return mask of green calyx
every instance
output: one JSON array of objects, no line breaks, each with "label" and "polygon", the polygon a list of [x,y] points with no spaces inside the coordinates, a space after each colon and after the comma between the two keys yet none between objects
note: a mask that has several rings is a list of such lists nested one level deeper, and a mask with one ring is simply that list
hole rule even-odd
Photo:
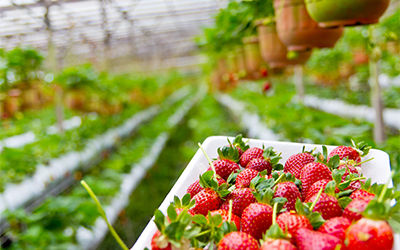
[{"label": "green calyx", "polygon": [[367,155],[372,147],[370,146],[366,143],[362,141],[358,143],[354,143],[356,142],[353,140],[351,140],[353,147],[353,148],[359,152],[361,156],[363,156]]},{"label": "green calyx", "polygon": [[221,160],[223,159],[230,160],[236,162],[238,162],[240,158],[239,159],[239,154],[238,150],[235,146],[229,145],[231,146],[224,146],[217,149],[218,155]]},{"label": "green calyx", "polygon": [[[243,140],[243,136],[240,134],[236,136],[232,144],[233,145],[240,148],[243,152],[244,152],[251,147],[246,143]],[[229,143],[229,140],[228,141]]]},{"label": "green calyx", "polygon": [[307,217],[314,229],[318,229],[325,221],[322,217],[320,213],[316,212],[312,212],[321,195],[323,191],[322,187],[313,203],[304,203],[299,199],[297,199],[295,206],[295,208],[297,212],[297,214]]},{"label": "green calyx", "polygon": [[226,197],[231,191],[229,188],[228,184],[224,183],[220,185],[218,185],[218,183],[215,177],[214,171],[210,170],[199,176],[199,184],[204,188],[208,188],[212,189],[222,198]]},{"label": "green calyx", "polygon": [[282,159],[280,152],[279,154],[275,151],[274,151],[273,147],[269,147],[265,149],[263,155],[266,161],[270,162],[270,163],[274,171],[275,170],[283,170],[283,165],[278,162]]},{"label": "green calyx", "polygon": [[283,204],[278,202],[274,204],[273,209],[273,222],[272,226],[268,229],[263,238],[265,242],[268,239],[290,239],[290,235],[288,233],[284,233],[283,231],[276,222],[277,213],[282,209],[278,207]]},{"label": "green calyx", "polygon": [[189,210],[191,208],[195,205],[195,200],[192,200],[190,194],[186,193],[180,200],[177,196],[174,196],[174,200],[172,204],[173,204],[175,208],[185,209]]},{"label": "green calyx", "polygon": [[[194,236],[200,233],[201,229],[192,223],[192,216],[188,213],[187,209],[185,209],[177,215],[175,204],[174,206],[175,200],[174,203],[171,203],[167,210],[168,219],[160,210],[155,210],[154,221],[158,229],[161,233],[165,240],[166,240],[173,245],[178,248],[184,247]],[[182,201],[181,203],[186,203]]]}]

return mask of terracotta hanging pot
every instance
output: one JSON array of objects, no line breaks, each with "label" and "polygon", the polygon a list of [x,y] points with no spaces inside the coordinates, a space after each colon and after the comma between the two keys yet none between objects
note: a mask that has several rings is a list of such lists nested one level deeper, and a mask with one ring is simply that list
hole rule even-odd
[{"label": "terracotta hanging pot", "polygon": [[298,56],[292,59],[288,59],[287,54],[288,52],[285,45],[281,41],[278,36],[274,22],[273,24],[264,25],[262,20],[256,21],[257,28],[260,44],[260,49],[263,60],[268,64],[270,68],[283,68],[290,65],[302,64],[306,62],[311,55],[311,51],[298,52]]},{"label": "terracotta hanging pot", "polygon": [[20,98],[21,93],[19,89],[11,89],[5,98],[4,103],[4,116],[9,117],[11,117],[15,115],[20,109]]},{"label": "terracotta hanging pot", "polygon": [[254,78],[258,78],[259,70],[261,66],[262,60],[260,53],[258,38],[257,36],[253,36],[249,37],[243,38],[244,48],[245,64],[248,75]]},{"label": "terracotta hanging pot", "polygon": [[330,48],[334,46],[343,33],[343,28],[325,29],[319,27],[317,22],[312,19],[307,12],[304,0],[274,0],[274,6],[276,15],[277,31],[280,38],[290,51],[301,51],[311,49],[315,47],[320,48]]},{"label": "terracotta hanging pot", "polygon": [[388,7],[391,0],[305,0],[308,12],[313,19],[318,22],[321,27],[327,27],[350,26],[370,24],[377,23]]},{"label": "terracotta hanging pot", "polygon": [[76,89],[68,91],[65,97],[65,103],[68,108],[77,110],[84,111],[86,100],[86,94],[81,90],[74,90]]}]

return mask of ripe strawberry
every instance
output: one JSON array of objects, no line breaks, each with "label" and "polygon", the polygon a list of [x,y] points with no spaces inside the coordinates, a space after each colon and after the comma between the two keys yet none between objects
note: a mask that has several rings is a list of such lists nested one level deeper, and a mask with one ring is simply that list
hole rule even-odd
[{"label": "ripe strawberry", "polygon": [[[214,169],[215,167],[216,174],[223,178],[226,181],[230,174],[240,169],[239,165],[232,161],[230,160],[224,159],[222,160],[217,160],[213,161]],[[210,168],[209,166],[208,170],[212,170],[211,166]]]},{"label": "ripe strawberry", "polygon": [[352,160],[356,162],[357,163],[361,162],[361,156],[359,152],[355,148],[347,146],[339,146],[332,150],[328,157],[328,162],[330,158],[331,158],[335,155],[339,155],[340,159],[341,160],[345,158],[349,159],[347,160]]},{"label": "ripe strawberry", "polygon": [[283,197],[287,199],[287,202],[285,203],[283,208],[287,208],[288,211],[296,209],[295,208],[295,204],[297,200],[301,198],[301,194],[298,188],[295,183],[291,182],[281,182],[283,183],[278,183],[275,187],[275,189],[274,198],[279,197]]},{"label": "ripe strawberry", "polygon": [[361,250],[389,250],[393,249],[393,242],[394,242],[392,229],[386,221],[378,220],[374,220],[366,218],[362,218],[349,227],[346,234],[347,241],[348,245],[348,249]]},{"label": "ripe strawberry", "polygon": [[375,196],[375,194],[373,194],[365,190],[361,189],[354,191],[350,196],[350,198],[354,200],[354,199],[359,198],[374,198]]},{"label": "ripe strawberry", "polygon": [[346,229],[350,226],[351,222],[347,218],[343,217],[335,217],[326,221],[318,230],[320,232],[335,236],[335,237],[339,238],[342,242],[343,243],[345,239]]},{"label": "ripe strawberry", "polygon": [[271,174],[272,168],[272,164],[263,158],[256,158],[251,160],[249,160],[251,161],[247,164],[246,169],[252,169],[256,170],[260,172],[266,170],[267,170],[267,174]]},{"label": "ripe strawberry", "polygon": [[343,212],[343,216],[349,219],[349,220],[354,221],[361,219],[362,217],[361,213],[364,211],[368,204],[373,198],[374,197],[365,197],[361,198],[357,198],[351,201],[346,207]]},{"label": "ripe strawberry", "polygon": [[306,202],[310,202],[312,203],[316,199],[319,199],[318,200],[313,209],[314,212],[319,212],[325,220],[342,215],[342,210],[336,197],[329,195],[325,193],[322,193],[320,197],[318,198],[318,194],[315,195],[310,198],[310,200],[306,200]]},{"label": "ripe strawberry", "polygon": [[[200,180],[196,180],[195,182],[190,185],[187,189],[187,193],[189,193],[190,194],[192,198],[198,193],[204,189],[200,184]],[[218,176],[217,175],[217,179],[218,185],[220,185],[227,182],[225,180]]]},{"label": "ripe strawberry", "polygon": [[297,231],[301,228],[313,229],[313,228],[310,222],[306,216],[297,214],[297,213],[293,211],[291,212],[285,212],[281,214],[278,216],[276,221],[279,226],[284,232],[288,232],[291,236],[294,236]]},{"label": "ripe strawberry", "polygon": [[[220,209],[209,212],[213,216],[220,214],[222,218],[223,221],[229,221],[229,211],[221,209]],[[236,226],[237,230],[240,230],[241,224],[241,219],[239,217],[232,213],[231,216],[231,222],[233,222]]]},{"label": "ripe strawberry", "polygon": [[236,249],[257,250],[259,249],[258,242],[250,235],[246,233],[242,232],[231,232],[224,236],[220,242],[218,244],[218,250],[232,250]]},{"label": "ripe strawberry", "polygon": [[256,202],[256,200],[253,194],[253,190],[249,188],[241,188],[233,190],[229,195],[228,195],[226,199],[223,203],[220,209],[229,210],[229,200],[232,200],[233,204],[232,207],[232,213],[240,217],[242,216],[242,213],[245,208],[252,203]]},{"label": "ripe strawberry", "polygon": [[242,227],[241,231],[249,234],[258,240],[261,239],[262,236],[271,225],[272,223],[272,216],[273,210],[271,206],[267,204],[257,203],[252,203],[243,210],[241,222]]},{"label": "ripe strawberry", "polygon": [[[325,179],[321,180],[320,180],[311,185],[306,196],[305,198],[304,196],[304,200],[310,200],[313,196],[317,194],[322,187],[325,191],[325,189],[327,185],[331,180]],[[336,193],[340,191],[337,187],[335,191]]]},{"label": "ripe strawberry", "polygon": [[260,250],[294,250],[298,249],[289,241],[284,239],[268,239],[264,241],[264,242],[261,246]]},{"label": "ripe strawberry", "polygon": [[300,178],[300,173],[302,168],[309,163],[314,162],[315,160],[314,156],[309,153],[299,153],[301,154],[296,154],[289,157],[285,164],[284,169],[285,172],[288,172],[293,174],[296,178]]},{"label": "ripe strawberry", "polygon": [[252,169],[246,169],[241,172],[240,172],[236,178],[236,182],[235,184],[236,188],[245,188],[249,187],[252,180],[254,178],[258,175],[259,171]]},{"label": "ripe strawberry", "polygon": [[315,162],[311,162],[304,166],[300,173],[300,178],[302,185],[302,194],[304,198],[307,195],[308,191],[312,184],[313,184],[317,181],[324,179],[332,179],[332,174],[330,169],[325,165],[321,163]]},{"label": "ripe strawberry", "polygon": [[263,158],[263,156],[264,150],[260,148],[254,147],[248,149],[241,155],[239,163],[242,167],[246,167],[249,162],[253,159],[259,158]]},{"label": "ripe strawberry", "polygon": [[169,243],[165,237],[165,236],[162,235],[160,231],[157,230],[153,236],[151,242],[151,249],[154,250],[171,250],[171,243]]},{"label": "ripe strawberry", "polygon": [[191,213],[198,214],[207,215],[208,211],[217,210],[221,205],[222,201],[217,192],[210,188],[206,188],[198,193],[193,198],[195,201],[195,206],[189,210]]},{"label": "ripe strawberry", "polygon": [[[338,167],[338,170],[345,169],[345,172],[342,177],[342,182],[346,180],[346,177],[350,175],[351,174],[355,175],[360,176],[360,174],[359,170],[355,167],[349,164],[343,164]],[[361,184],[359,180],[355,181],[352,181],[348,187],[344,190],[357,190],[361,188]]]},{"label": "ripe strawberry", "polygon": [[310,229],[301,228],[296,232],[295,236],[296,244],[299,250],[331,250],[340,249],[342,245],[341,241],[337,237],[327,234],[322,233],[317,231],[309,230]]}]

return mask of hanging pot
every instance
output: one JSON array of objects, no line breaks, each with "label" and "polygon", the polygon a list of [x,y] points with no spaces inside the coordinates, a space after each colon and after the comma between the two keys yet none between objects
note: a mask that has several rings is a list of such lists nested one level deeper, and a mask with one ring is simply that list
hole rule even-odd
[{"label": "hanging pot", "polygon": [[272,23],[267,25],[263,24],[262,20],[256,21],[257,28],[260,44],[260,49],[263,60],[268,64],[270,68],[283,68],[290,65],[302,64],[306,62],[311,55],[311,51],[298,52],[298,58],[288,59],[287,54],[288,52],[285,45],[281,41],[278,36],[275,25],[276,24]]},{"label": "hanging pot", "polygon": [[85,94],[82,90],[74,89],[67,92],[65,98],[65,103],[68,108],[77,110],[84,111],[86,100],[87,99]]},{"label": "hanging pot", "polygon": [[20,90],[16,89],[12,89],[7,93],[9,94],[5,97],[4,104],[4,116],[9,117],[11,117],[15,115],[20,109],[20,102],[19,98],[21,93]]},{"label": "hanging pot", "polygon": [[388,7],[391,0],[305,0],[308,12],[313,19],[318,22],[321,27],[327,27],[350,26],[370,24],[377,23]]},{"label": "hanging pot", "polygon": [[22,91],[22,105],[23,109],[28,109],[37,108],[40,106],[41,102],[40,95],[39,91],[34,87],[36,86],[31,86],[31,87]]},{"label": "hanging pot", "polygon": [[259,44],[257,36],[253,36],[249,37],[243,38],[244,48],[245,64],[247,73],[252,77],[257,78],[259,73],[259,70],[261,66],[262,60],[260,53]]},{"label": "hanging pot", "polygon": [[325,29],[319,27],[317,22],[312,19],[307,12],[304,0],[274,0],[274,6],[276,15],[277,31],[281,40],[290,51],[301,51],[311,49],[315,47],[320,48],[330,48],[334,46],[343,33],[343,28]]}]

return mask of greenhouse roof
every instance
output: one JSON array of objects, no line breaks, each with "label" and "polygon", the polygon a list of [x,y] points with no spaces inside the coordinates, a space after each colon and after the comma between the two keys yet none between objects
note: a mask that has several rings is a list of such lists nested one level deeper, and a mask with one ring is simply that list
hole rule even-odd
[{"label": "greenhouse roof", "polygon": [[157,57],[166,58],[186,56],[196,48],[193,42],[193,37],[201,32],[201,27],[209,25],[213,22],[212,18],[218,9],[225,5],[226,0],[93,0],[1,0],[0,5],[0,47],[9,49],[19,45],[29,45],[44,51],[48,50],[50,38],[58,51],[59,57],[63,57],[68,53],[90,57],[103,53],[104,48],[109,48],[110,53],[107,57],[116,58],[131,55],[141,59],[145,59]]}]

